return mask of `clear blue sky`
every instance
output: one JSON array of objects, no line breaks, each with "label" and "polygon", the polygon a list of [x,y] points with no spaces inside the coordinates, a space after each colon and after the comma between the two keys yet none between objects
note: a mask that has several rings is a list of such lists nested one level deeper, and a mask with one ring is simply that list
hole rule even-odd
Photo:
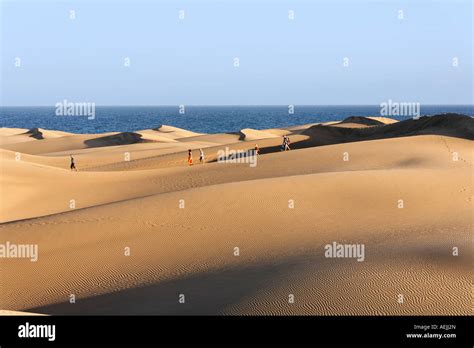
[{"label": "clear blue sky", "polygon": [[[270,0],[233,1],[193,0],[147,1],[140,0],[112,1],[101,0],[63,1],[30,0],[26,1],[1,0],[1,105],[53,105],[59,101],[94,102],[98,105],[199,105],[378,104],[389,99],[426,104],[473,104],[473,6],[471,0],[409,0],[405,1],[331,0],[326,1]],[[240,57],[240,68],[233,67],[233,57]],[[295,10],[295,20],[288,20],[288,10]],[[76,10],[76,20],[69,19],[69,10]],[[184,21],[177,18],[180,10],[186,11]],[[126,56],[130,58],[130,68],[123,67]],[[343,67],[344,56],[349,58],[350,67]],[[21,67],[14,66],[16,56],[21,59]],[[451,61],[458,57],[459,66],[454,68]],[[403,10],[404,20],[398,20],[399,10]]]}]

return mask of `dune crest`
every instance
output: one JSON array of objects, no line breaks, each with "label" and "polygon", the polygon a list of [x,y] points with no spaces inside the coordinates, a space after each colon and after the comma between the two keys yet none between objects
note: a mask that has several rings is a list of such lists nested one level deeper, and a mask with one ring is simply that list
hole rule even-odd
[{"label": "dune crest", "polygon": [[353,128],[335,127],[338,125],[316,125],[309,128],[301,133],[310,136],[311,140],[307,141],[312,145],[323,145],[388,138],[409,136],[422,135],[441,135],[457,137],[474,140],[474,119],[470,116],[455,114],[442,114],[444,115],[426,116],[416,119],[410,119],[390,124],[379,125],[374,127]]},{"label": "dune crest", "polygon": [[379,116],[368,116],[365,118],[371,119],[376,121],[381,122],[385,124],[390,124],[395,123],[400,121],[391,118]]},{"label": "dune crest", "polygon": [[238,139],[248,141],[252,141],[260,139],[277,138],[279,138],[279,136],[274,134],[270,131],[257,130],[249,128],[246,128],[239,131],[240,138]]},{"label": "dune crest", "polygon": [[361,125],[372,126],[384,125],[385,123],[381,121],[372,118],[359,116],[351,116],[346,118],[338,124],[350,123],[361,124]]},{"label": "dune crest", "polygon": [[151,129],[152,131],[159,132],[161,135],[166,136],[172,139],[177,139],[189,137],[202,135],[202,133],[198,133],[194,132],[184,129],[176,127],[165,125],[161,125],[161,126]]}]

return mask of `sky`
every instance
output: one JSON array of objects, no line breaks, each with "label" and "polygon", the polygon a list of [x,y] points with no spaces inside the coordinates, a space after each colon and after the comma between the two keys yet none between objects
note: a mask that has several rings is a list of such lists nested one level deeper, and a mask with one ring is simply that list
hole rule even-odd
[{"label": "sky", "polygon": [[376,105],[388,100],[429,104],[473,104],[473,6],[471,0],[239,0],[157,0],[99,0],[63,1],[41,0],[0,0],[0,53],[1,65],[0,106],[52,106],[65,99],[74,102],[93,102],[100,105]]}]

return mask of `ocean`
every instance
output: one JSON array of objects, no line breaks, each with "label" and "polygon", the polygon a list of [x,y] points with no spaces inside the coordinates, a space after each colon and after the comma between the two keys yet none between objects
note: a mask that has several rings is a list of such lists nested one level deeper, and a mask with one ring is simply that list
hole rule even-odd
[{"label": "ocean", "polygon": [[[95,119],[90,119],[86,116],[56,116],[56,107],[0,107],[0,127],[23,128],[40,128],[78,133],[127,132],[158,127],[163,124],[203,133],[215,133],[234,132],[244,128],[264,129],[269,128],[277,128],[319,122],[341,120],[349,116],[380,116],[380,105],[364,106],[301,106],[295,105],[293,114],[289,114],[288,105],[281,106],[185,106],[184,113],[180,113],[179,106],[96,106],[95,111]],[[420,115],[431,115],[443,113],[459,113],[474,116],[474,105],[422,105]],[[399,120],[407,119],[407,116],[389,116]]]}]

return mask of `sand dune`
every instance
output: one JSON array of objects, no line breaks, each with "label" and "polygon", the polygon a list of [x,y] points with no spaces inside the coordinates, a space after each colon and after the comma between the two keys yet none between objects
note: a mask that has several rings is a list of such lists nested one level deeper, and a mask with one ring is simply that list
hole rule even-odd
[{"label": "sand dune", "polygon": [[381,123],[386,124],[390,124],[398,122],[397,120],[391,118],[378,116],[367,116],[366,118],[381,122]]},{"label": "sand dune", "polygon": [[183,139],[179,139],[179,141],[188,143],[197,141],[206,143],[214,145],[223,144],[229,144],[236,143],[240,141],[240,134],[224,133],[226,134],[210,134],[195,136],[188,137]]},{"label": "sand dune", "polygon": [[157,142],[176,143],[174,142],[178,141],[171,137],[165,136],[161,133],[155,130],[150,129],[152,130],[144,130],[136,132],[134,132],[140,135],[142,139]]},{"label": "sand dune", "polygon": [[32,313],[30,312],[17,311],[1,310],[0,310],[0,316],[41,316],[45,314]]},{"label": "sand dune", "polygon": [[25,134],[19,134],[21,135],[14,134],[16,135],[8,135],[4,136],[0,135],[0,146],[4,146],[6,145],[24,142],[30,141],[34,141],[35,139]]},{"label": "sand dune", "polygon": [[289,129],[265,129],[263,130],[265,133],[269,133],[275,135],[279,137],[283,137],[285,135],[290,135],[294,133]]},{"label": "sand dune", "polygon": [[162,126],[153,129],[153,131],[159,132],[160,136],[165,136],[172,139],[179,139],[188,137],[201,135],[201,133],[198,133],[183,129],[171,126],[165,125],[160,125]]},{"label": "sand dune", "polygon": [[345,128],[363,128],[370,127],[370,126],[358,123],[353,123],[345,122],[347,123],[339,122],[341,123],[337,123],[330,126],[332,127]]},{"label": "sand dune", "polygon": [[60,131],[52,131],[46,130],[39,128],[34,128],[29,130],[25,129],[17,128],[0,128],[0,146],[22,142],[29,141],[62,137],[62,136],[71,135],[71,133],[64,132]]},{"label": "sand dune", "polygon": [[[329,315],[348,314],[469,315],[471,311],[472,219],[472,118],[440,116],[438,118],[345,128],[313,125],[285,129],[297,150],[280,152],[278,131],[246,132],[252,136],[266,137],[243,141],[235,134],[211,135],[192,135],[167,128],[176,141],[138,143],[86,148],[85,140],[97,141],[105,135],[74,135],[7,145],[0,152],[2,189],[0,243],[39,244],[38,262],[21,259],[2,259],[1,315],[16,311],[50,314],[207,314]],[[252,148],[256,141],[263,150],[256,165],[214,162],[217,151],[225,147],[233,149]],[[366,251],[364,261],[326,258],[324,246],[335,241],[342,243],[363,243]],[[190,167],[186,164],[187,147],[196,149],[204,145],[208,162]],[[69,146],[77,152],[77,161],[89,169],[76,172],[67,171],[67,157],[59,153]],[[127,150],[136,158],[126,162],[120,156]],[[25,150],[20,161],[14,159],[17,149]],[[178,302],[179,294],[185,294],[185,305]],[[337,140],[337,145],[313,146]],[[453,247],[460,248],[459,256],[452,256]],[[69,303],[70,294],[76,295],[76,304]],[[360,138],[384,136],[384,139],[364,140]],[[403,305],[396,301],[401,293],[404,297]],[[294,294],[294,304],[287,301]],[[77,204],[70,208],[71,198]],[[128,246],[130,255],[123,254]]]},{"label": "sand dune", "polygon": [[321,124],[324,126],[328,126],[346,128],[363,128],[375,126],[382,126],[388,124],[393,124],[399,121],[392,119],[384,117],[371,117],[355,116],[351,116],[346,118],[340,122]]},{"label": "sand dune", "polygon": [[[369,126],[375,126],[387,124],[383,122],[373,118],[357,116],[352,116],[346,118],[338,124],[343,124],[347,123],[352,124],[357,124]],[[395,122],[390,122],[393,123]]]},{"label": "sand dune", "polygon": [[245,129],[240,130],[239,135],[240,133],[240,140],[252,141],[254,140],[270,138],[274,138],[279,137],[271,132],[269,132],[258,130],[247,128]]},{"label": "sand dune", "polygon": [[38,140],[53,138],[57,138],[69,135],[72,135],[72,133],[65,132],[63,131],[51,130],[47,130],[40,128],[33,128],[23,133],[29,136]]},{"label": "sand dune", "polygon": [[174,138],[178,138],[177,133],[171,132],[175,135],[164,135],[159,132],[151,130],[138,132],[125,132],[119,133],[115,132],[100,134],[84,134],[78,135],[72,134],[60,136],[51,136],[44,139],[43,135],[46,132],[35,129],[25,134],[37,140],[44,140],[35,143],[35,146],[21,143],[11,143],[7,144],[1,148],[31,154],[51,154],[63,152],[69,152],[94,147],[102,147],[124,145],[146,142],[175,142]]},{"label": "sand dune", "polygon": [[[180,142],[180,147],[174,147],[165,153],[162,151],[152,156],[141,157],[128,162],[121,161],[109,164],[92,167],[88,167],[87,170],[92,171],[123,171],[138,170],[177,167],[181,167],[187,163],[187,157],[188,149],[192,149],[195,157],[199,156],[198,148],[203,148],[205,153],[207,163],[211,163],[216,162],[218,155],[218,151],[232,150],[241,151],[247,151],[253,149],[257,142],[260,147],[262,155],[281,151],[282,138],[278,137],[261,139],[256,139],[252,141],[238,141],[238,136],[225,134],[217,136],[222,140],[229,139],[231,143],[218,144],[218,140],[214,143],[210,143],[206,142],[202,143],[194,140],[189,142]],[[296,134],[291,136],[292,145],[300,144],[309,139],[308,136]]]},{"label": "sand dune", "polygon": [[118,133],[107,133],[99,135],[91,134],[86,134],[65,136],[56,138],[36,140],[32,143],[28,142],[24,142],[4,145],[2,148],[7,150],[34,155],[46,155],[49,153],[64,151],[70,151],[87,148],[86,141],[96,138],[101,138],[110,135],[114,135]]},{"label": "sand dune", "polygon": [[376,126],[396,123],[398,121],[394,119],[385,117],[369,116],[351,116],[346,118],[340,122],[333,125],[350,124],[358,124],[368,126]]},{"label": "sand dune", "polygon": [[17,135],[20,134],[25,133],[29,130],[22,128],[12,128],[0,127],[0,136],[4,137],[7,136]]},{"label": "sand dune", "polygon": [[[432,134],[459,137],[474,140],[474,121],[472,117],[454,114],[446,114],[429,117],[425,116],[418,119],[410,119],[381,126],[356,128],[352,127],[337,127],[337,125],[315,125],[302,132],[312,139],[308,142],[312,145],[324,145],[345,142],[349,142],[378,139],[407,136]],[[307,144],[304,146],[311,146]]]}]

